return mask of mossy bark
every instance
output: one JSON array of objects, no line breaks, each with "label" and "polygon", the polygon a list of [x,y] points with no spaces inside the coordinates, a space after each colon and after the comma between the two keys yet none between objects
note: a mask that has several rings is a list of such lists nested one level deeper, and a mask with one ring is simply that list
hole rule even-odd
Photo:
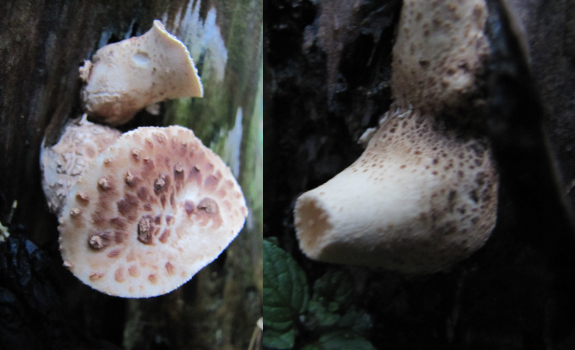
[{"label": "mossy bark", "polygon": [[[48,252],[59,272],[58,279],[50,282],[56,285],[71,321],[89,337],[104,339],[128,349],[143,349],[161,346],[172,349],[247,349],[257,320],[261,315],[262,293],[262,160],[262,0],[210,1],[103,1],[81,2],[57,0],[53,1],[7,0],[0,4],[0,70],[0,206],[0,219],[5,225],[13,202],[17,199],[18,206],[10,222],[26,230],[29,238]],[[47,209],[40,184],[39,151],[44,135],[49,143],[56,142],[65,119],[82,114],[79,97],[78,67],[101,46],[146,32],[155,18],[162,20],[168,30],[184,41],[197,65],[205,88],[205,99],[183,99],[166,103],[161,107],[163,120],[142,112],[124,130],[143,125],[179,124],[189,127],[231,167],[242,187],[250,211],[244,230],[220,257],[181,288],[165,296],[142,300],[128,300],[106,296],[82,284],[63,268],[58,249],[57,219]]]}]

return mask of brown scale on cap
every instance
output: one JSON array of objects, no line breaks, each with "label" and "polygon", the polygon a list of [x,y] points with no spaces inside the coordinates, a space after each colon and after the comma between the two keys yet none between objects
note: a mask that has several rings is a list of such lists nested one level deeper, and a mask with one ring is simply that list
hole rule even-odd
[{"label": "brown scale on cap", "polygon": [[98,181],[98,185],[101,190],[106,191],[112,188],[110,184],[106,178],[102,178]]},{"label": "brown scale on cap", "polygon": [[163,294],[176,288],[194,275],[197,271],[217,257],[243,227],[247,211],[241,189],[224,163],[198,140],[190,130],[180,127],[156,128],[142,128],[126,133],[96,159],[72,191],[65,205],[64,214],[59,229],[61,234],[60,247],[64,260],[70,262],[70,270],[86,284],[108,294],[126,297],[147,297]]},{"label": "brown scale on cap", "polygon": [[149,244],[151,242],[152,238],[152,219],[150,215],[146,215],[141,218],[138,224],[138,240],[143,243],[145,244]]},{"label": "brown scale on cap", "polygon": [[132,187],[136,185],[136,179],[130,171],[128,171],[125,178],[125,182],[128,186]]},{"label": "brown scale on cap", "polygon": [[93,249],[98,250],[102,249],[106,247],[110,244],[111,236],[110,232],[99,232],[88,237],[88,245]]},{"label": "brown scale on cap", "polygon": [[206,226],[210,221],[214,222],[212,228],[216,229],[220,227],[222,223],[221,215],[220,217],[219,212],[219,208],[217,204],[213,199],[209,198],[205,198],[201,200],[197,207],[198,210],[195,213],[201,226]]},{"label": "brown scale on cap", "polygon": [[194,210],[194,205],[192,201],[186,200],[184,204],[184,209],[186,212],[189,217],[193,212]]}]

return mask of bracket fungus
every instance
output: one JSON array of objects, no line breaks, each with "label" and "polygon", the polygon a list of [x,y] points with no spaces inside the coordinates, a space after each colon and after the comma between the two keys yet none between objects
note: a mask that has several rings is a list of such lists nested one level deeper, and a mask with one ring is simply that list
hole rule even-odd
[{"label": "bracket fungus", "polygon": [[391,109],[380,121],[379,129],[369,138],[366,150],[356,162],[322,186],[305,193],[297,199],[294,216],[300,248],[310,258],[327,262],[371,266],[407,273],[430,273],[448,269],[455,263],[467,257],[486,242],[495,224],[497,205],[498,179],[487,138],[478,130],[469,131],[469,119],[481,114],[480,75],[489,52],[487,40],[483,33],[486,17],[485,3],[480,0],[404,1],[393,56],[391,85],[394,102]]},{"label": "bracket fungus", "polygon": [[42,173],[42,185],[50,211],[54,213],[59,214],[71,186],[75,184],[83,173],[85,168],[103,151],[120,137],[121,132],[113,128],[88,122],[85,115],[81,118],[73,119],[66,123],[63,134],[57,144],[48,147],[43,141],[40,154],[40,165]]},{"label": "bracket fungus", "polygon": [[203,91],[202,86],[192,59],[185,45],[174,36],[167,32],[160,21],[155,20],[151,29],[143,35],[104,46],[97,51],[93,58],[93,62],[87,60],[80,70],[80,76],[87,84],[82,91],[82,99],[88,114],[110,125],[120,125],[129,121],[137,112],[146,107],[167,99],[186,97],[203,97]]},{"label": "bracket fungus", "polygon": [[60,248],[66,266],[85,284],[110,295],[135,298],[156,296],[169,292],[186,282],[198,271],[217,257],[230,243],[243,227],[248,211],[239,185],[224,162],[196,138],[191,130],[176,126],[166,128],[142,127],[124,134],[92,162],[79,181],[72,187],[59,220]]}]

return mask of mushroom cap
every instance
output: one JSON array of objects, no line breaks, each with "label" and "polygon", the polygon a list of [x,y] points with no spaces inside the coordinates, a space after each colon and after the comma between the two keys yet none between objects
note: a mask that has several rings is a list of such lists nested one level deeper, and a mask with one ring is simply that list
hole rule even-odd
[{"label": "mushroom cap", "polygon": [[192,59],[185,45],[174,36],[167,32],[160,21],[155,20],[152,28],[146,33],[139,37],[135,37],[102,47],[96,53],[93,58],[93,62],[86,61],[84,66],[80,68],[80,77],[88,83],[82,91],[82,97],[87,113],[111,125],[118,125],[126,123],[139,111],[145,107],[164,100],[183,97],[203,97],[203,91],[202,86]]},{"label": "mushroom cap", "polygon": [[94,161],[70,192],[60,219],[60,248],[65,265],[83,282],[95,289],[111,295],[136,298],[156,296],[169,292],[187,281],[198,271],[217,257],[229,244],[243,227],[248,212],[240,187],[223,161],[196,138],[191,130],[176,126],[166,128],[142,127],[124,134]]},{"label": "mushroom cap", "polygon": [[310,258],[326,262],[376,267],[408,273],[429,273],[448,269],[455,263],[467,257],[486,242],[495,224],[497,201],[497,174],[490,158],[490,151],[478,140],[462,140],[444,130],[432,126],[432,120],[412,112],[404,112],[389,116],[371,139],[366,150],[356,162],[323,185],[305,193],[297,199],[295,210],[295,221],[300,248]]},{"label": "mushroom cap", "polygon": [[64,128],[64,132],[56,145],[47,148],[44,140],[40,153],[40,165],[42,172],[42,186],[51,212],[59,214],[71,186],[75,184],[83,173],[85,168],[103,151],[120,137],[121,132],[113,128],[92,123],[82,118],[77,118],[67,122]]}]

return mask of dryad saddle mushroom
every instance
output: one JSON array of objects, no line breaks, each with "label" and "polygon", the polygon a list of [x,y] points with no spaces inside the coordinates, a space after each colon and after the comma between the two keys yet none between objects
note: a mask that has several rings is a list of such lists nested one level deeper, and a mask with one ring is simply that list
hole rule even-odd
[{"label": "dryad saddle mushroom", "polygon": [[410,273],[429,273],[448,269],[455,263],[469,256],[484,244],[495,225],[497,206],[498,176],[491,159],[490,147],[486,136],[479,130],[472,130],[474,125],[480,125],[482,98],[480,91],[480,76],[489,53],[488,41],[483,32],[487,13],[484,0],[410,0],[404,2],[393,52],[391,88],[394,101],[392,108],[380,121],[379,129],[373,133],[365,151],[356,162],[325,184],[300,196],[295,206],[295,221],[300,247],[310,258],[333,263],[364,265]]},{"label": "dryad saddle mushroom", "polygon": [[[197,139],[192,131],[183,127],[142,127],[122,135],[118,130],[88,122],[85,117],[66,123],[61,140],[54,146],[43,144],[41,162],[44,189],[50,209],[59,216],[60,248],[64,264],[81,281],[99,291],[116,296],[137,298],[161,295],[179,287],[222,252],[242,229],[247,215],[247,207],[241,190],[230,170],[221,159]],[[153,27],[144,35],[108,45],[98,50],[92,62],[86,61],[79,74],[87,84],[82,91],[82,98],[88,115],[108,124],[117,125],[127,122],[142,108],[170,98],[193,96],[202,97],[203,89],[192,60],[184,44],[167,32],[159,21],[154,21]]]},{"label": "dryad saddle mushroom", "polygon": [[60,217],[60,249],[66,266],[84,283],[107,294],[125,297],[148,297],[166,293],[180,286],[221,253],[235,237],[243,226],[247,213],[245,201],[240,188],[227,166],[188,129],[176,126],[164,128],[145,127],[126,133],[94,160],[79,181],[71,188]]},{"label": "dryad saddle mushroom", "polygon": [[117,43],[106,45],[97,51],[93,58],[93,62],[87,60],[80,70],[80,76],[87,84],[82,91],[82,99],[88,114],[103,122],[112,125],[118,125],[123,124],[130,120],[137,112],[145,107],[164,100],[182,97],[203,97],[203,91],[202,86],[192,59],[185,45],[174,36],[167,32],[161,22],[156,20],[150,30],[145,34],[139,37],[134,37]]}]

